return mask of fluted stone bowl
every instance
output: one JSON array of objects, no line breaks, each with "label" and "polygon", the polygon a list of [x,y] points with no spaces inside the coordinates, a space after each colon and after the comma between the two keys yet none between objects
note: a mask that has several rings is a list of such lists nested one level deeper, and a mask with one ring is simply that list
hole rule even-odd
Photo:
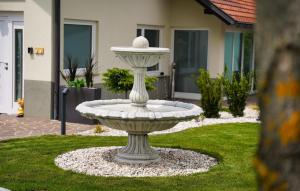
[{"label": "fluted stone bowl", "polygon": [[201,110],[197,105],[191,104],[176,101],[154,100],[148,100],[146,107],[136,107],[132,105],[130,100],[115,99],[113,100],[98,100],[94,101],[84,102],[77,106],[76,110],[80,112],[84,116],[91,119],[95,119],[100,121],[104,125],[115,129],[122,130],[132,133],[149,133],[155,131],[160,131],[172,128],[174,126],[179,122],[198,118],[201,112]]},{"label": "fluted stone bowl", "polygon": [[163,55],[169,53],[169,49],[167,48],[160,48],[150,47],[144,48],[124,47],[112,47],[111,50],[112,51],[116,54],[119,59],[126,63],[134,68],[136,68],[143,67],[141,68],[151,67],[157,64]]}]

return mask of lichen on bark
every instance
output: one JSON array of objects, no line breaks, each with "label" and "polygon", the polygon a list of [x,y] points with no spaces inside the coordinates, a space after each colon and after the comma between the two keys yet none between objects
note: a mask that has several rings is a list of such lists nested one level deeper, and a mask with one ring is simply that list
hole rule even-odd
[{"label": "lichen on bark", "polygon": [[256,49],[258,72],[259,98],[259,102],[261,113],[262,128],[255,166],[257,170],[257,175],[259,183],[259,190],[285,190],[298,191],[300,187],[300,1],[294,0],[287,1],[281,0],[275,0],[271,1],[257,1]]}]

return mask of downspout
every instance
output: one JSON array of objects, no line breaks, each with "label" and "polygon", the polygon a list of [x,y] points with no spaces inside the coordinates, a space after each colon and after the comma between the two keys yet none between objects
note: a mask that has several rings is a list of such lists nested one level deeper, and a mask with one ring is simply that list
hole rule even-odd
[{"label": "downspout", "polygon": [[55,68],[54,72],[55,76],[54,94],[53,113],[53,117],[54,119],[58,119],[59,113],[59,100],[60,78],[60,49],[61,33],[60,35],[61,27],[61,0],[54,0],[55,8],[54,6],[55,18],[55,25],[54,23],[55,31],[54,33],[55,37],[55,46],[54,44],[55,50]]}]

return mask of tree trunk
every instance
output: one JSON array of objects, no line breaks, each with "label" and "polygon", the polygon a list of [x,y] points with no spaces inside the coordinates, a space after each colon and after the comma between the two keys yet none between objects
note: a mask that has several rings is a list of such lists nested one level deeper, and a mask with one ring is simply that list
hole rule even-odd
[{"label": "tree trunk", "polygon": [[256,158],[254,163],[258,174],[259,190],[283,190],[300,191],[300,0],[274,0],[270,1],[266,0],[257,1],[257,17],[258,21],[256,27],[256,39],[259,92],[259,100],[260,104],[262,125],[261,136]]}]

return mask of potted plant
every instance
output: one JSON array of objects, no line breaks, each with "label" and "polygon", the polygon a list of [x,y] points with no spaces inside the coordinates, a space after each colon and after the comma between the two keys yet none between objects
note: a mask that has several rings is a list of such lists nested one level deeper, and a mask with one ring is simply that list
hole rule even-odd
[{"label": "potted plant", "polygon": [[[67,69],[65,71],[61,71],[62,78],[65,80],[69,89],[67,96],[66,107],[66,121],[68,122],[88,124],[94,124],[96,121],[89,120],[81,116],[75,109],[77,105],[85,101],[90,101],[100,99],[101,95],[101,88],[94,88],[93,78],[95,69],[97,63],[95,61],[94,57],[89,58],[86,64],[83,77],[79,77],[77,74],[78,65],[76,61],[70,57],[67,57],[66,60]],[[62,104],[61,99],[62,101],[62,95],[61,93],[66,86],[60,86],[60,104]]]}]

